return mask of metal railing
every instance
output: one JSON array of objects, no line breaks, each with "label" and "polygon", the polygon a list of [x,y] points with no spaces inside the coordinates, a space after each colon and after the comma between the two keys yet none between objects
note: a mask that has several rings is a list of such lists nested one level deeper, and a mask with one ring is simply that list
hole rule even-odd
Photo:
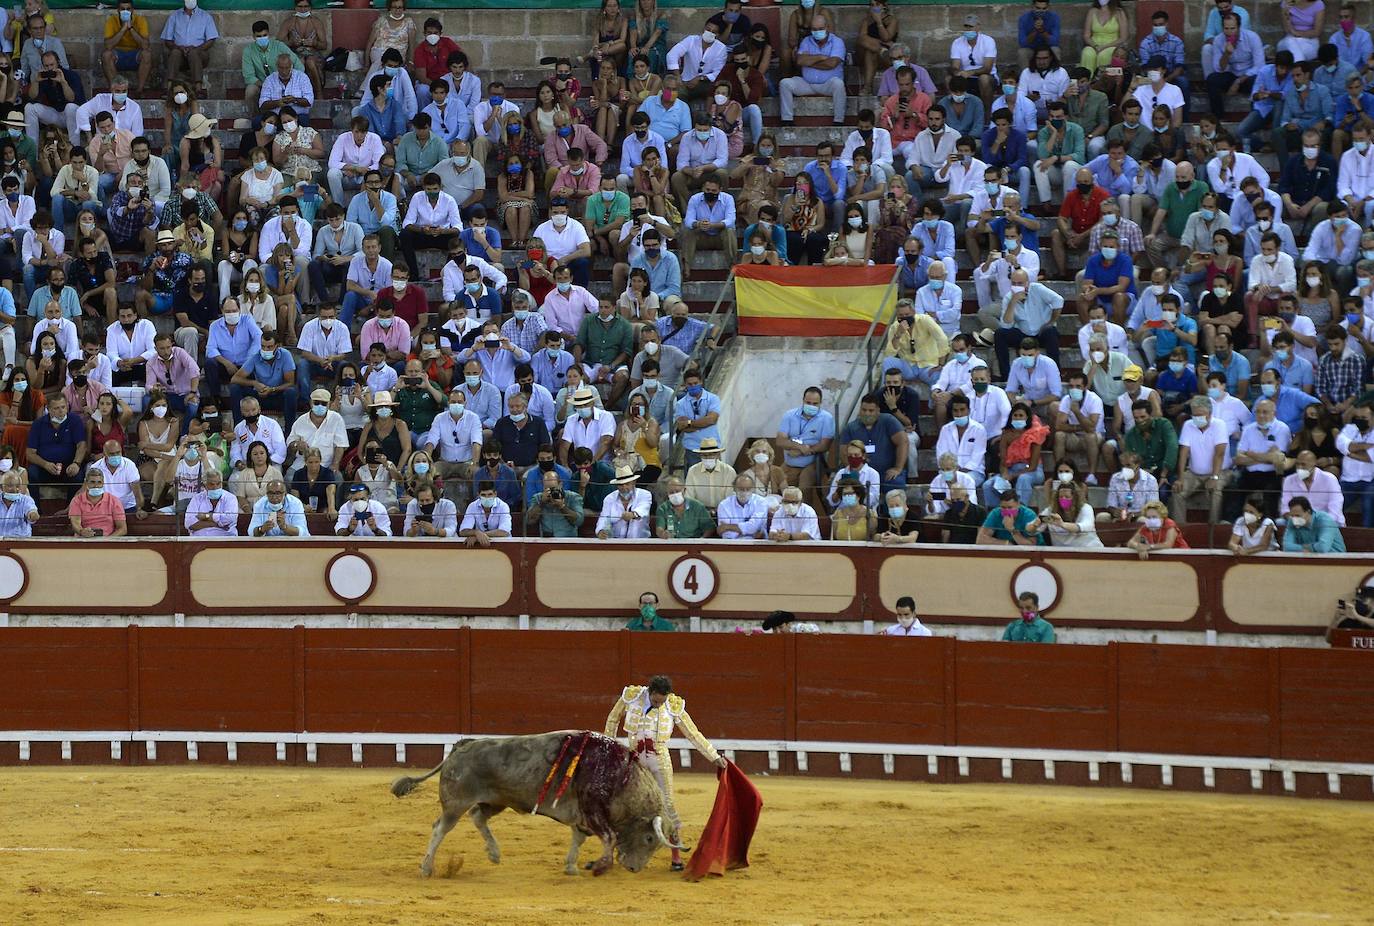
[{"label": "metal railing", "polygon": [[[733,264],[719,291],[715,302],[706,319],[707,333],[698,341],[689,355],[684,371],[695,366],[700,370],[703,384],[708,383],[711,372],[720,354],[721,339],[728,333],[732,333],[737,323],[738,307],[733,285],[735,273]],[[677,447],[676,435],[670,417],[670,425],[667,431],[667,444],[664,459],[664,475],[677,469],[674,457]],[[717,331],[716,348],[709,350],[706,346],[713,329]],[[728,298],[729,307],[722,312],[722,306]]]},{"label": "metal railing", "polygon": [[837,430],[853,416],[862,397],[870,393],[876,386],[873,375],[874,369],[880,358],[881,345],[874,345],[874,334],[880,322],[889,327],[895,319],[897,286],[901,268],[895,268],[882,300],[874,314],[868,329],[854,355],[854,365],[864,362],[864,374],[861,388],[855,396],[851,397],[846,410],[842,410],[841,405],[850,391],[849,385],[835,397],[835,420]]}]

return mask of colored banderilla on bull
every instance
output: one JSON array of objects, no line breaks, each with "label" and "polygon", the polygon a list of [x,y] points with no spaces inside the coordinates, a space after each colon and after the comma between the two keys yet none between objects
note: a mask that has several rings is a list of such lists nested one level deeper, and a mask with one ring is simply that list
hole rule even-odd
[{"label": "colored banderilla on bull", "polygon": [[[570,735],[564,739],[563,744],[542,785],[530,815],[537,814],[540,806],[546,797],[559,768],[568,752],[574,736]],[[551,807],[556,806],[573,780],[580,759],[585,749],[591,733],[582,733],[578,749],[565,771]]]}]

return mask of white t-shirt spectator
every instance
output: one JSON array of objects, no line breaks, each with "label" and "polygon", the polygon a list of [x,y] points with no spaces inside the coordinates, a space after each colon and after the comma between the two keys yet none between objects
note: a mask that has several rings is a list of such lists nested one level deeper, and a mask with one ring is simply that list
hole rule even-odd
[{"label": "white t-shirt spectator", "polygon": [[821,540],[817,512],[810,506],[801,502],[795,515],[790,515],[786,513],[785,507],[779,506],[773,514],[769,532],[785,531],[791,534],[805,534],[810,540]]},{"label": "white t-shirt spectator", "polygon": [[543,241],[547,253],[557,260],[562,260],[582,245],[589,243],[589,237],[583,225],[570,216],[561,231],[556,228],[552,219],[545,221],[535,230],[534,235]]},{"label": "white t-shirt spectator", "polygon": [[1200,429],[1191,418],[1185,422],[1179,436],[1179,448],[1188,447],[1190,452],[1188,463],[1189,470],[1196,475],[1209,477],[1212,473],[1213,459],[1216,446],[1220,445],[1225,448],[1221,466],[1222,471],[1231,468],[1231,454],[1226,424],[1218,418],[1212,416],[1205,430]]},{"label": "white t-shirt spectator", "polygon": [[[1082,401],[1078,404],[1084,416],[1098,415],[1095,430],[1100,435],[1105,432],[1105,421],[1104,406],[1101,398],[1089,390],[1085,390]],[[1070,424],[1080,424],[1078,416],[1071,411],[1071,399],[1067,389],[1058,406],[1059,412],[1066,415]]]}]

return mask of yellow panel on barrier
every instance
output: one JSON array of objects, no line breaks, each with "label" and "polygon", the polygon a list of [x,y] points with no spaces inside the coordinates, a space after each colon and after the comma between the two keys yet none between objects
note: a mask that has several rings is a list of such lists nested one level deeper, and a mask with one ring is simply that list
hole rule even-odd
[{"label": "yellow panel on barrier", "polygon": [[99,609],[101,613],[119,612],[123,609],[143,609],[159,604],[167,595],[168,569],[165,560],[156,550],[104,545],[83,548],[77,544],[56,544],[46,547],[35,545],[11,550],[24,564],[28,579],[25,592],[8,605],[10,610],[22,611],[26,608],[62,609],[74,612]]},{"label": "yellow panel on barrier", "polygon": [[[702,550],[699,557],[708,561],[719,577],[715,596],[695,609],[703,614],[781,609],[814,614],[839,613],[852,605],[857,589],[856,566],[842,553],[781,553],[776,551],[723,550],[715,546]],[[535,588],[539,601],[549,608],[574,607],[586,613],[633,612],[640,592],[654,590],[665,608],[681,607],[670,590],[669,573],[673,563],[684,556],[683,549],[616,550],[614,567],[607,569],[605,551],[560,549],[540,555],[535,568]]]},{"label": "yellow panel on barrier", "polygon": [[1374,570],[1369,563],[1343,566],[1318,564],[1309,557],[1296,569],[1286,568],[1288,564],[1255,562],[1234,564],[1222,576],[1221,609],[1233,623],[1246,627],[1297,626],[1327,627],[1339,599],[1349,599],[1358,585]]},{"label": "yellow panel on barrier", "polygon": [[257,546],[241,543],[208,546],[194,554],[189,567],[191,595],[205,607],[240,609],[249,613],[259,609],[275,611],[285,608],[341,608],[341,602],[329,592],[324,574],[328,563],[340,551],[336,548],[311,546],[304,544]]},{"label": "yellow panel on barrier", "polygon": [[439,610],[461,613],[466,608],[486,609],[499,607],[509,601],[514,583],[511,561],[504,553],[493,550],[466,549],[454,543],[421,546],[409,545],[403,548],[369,547],[364,553],[375,563],[377,579],[375,590],[364,601],[368,608]]}]

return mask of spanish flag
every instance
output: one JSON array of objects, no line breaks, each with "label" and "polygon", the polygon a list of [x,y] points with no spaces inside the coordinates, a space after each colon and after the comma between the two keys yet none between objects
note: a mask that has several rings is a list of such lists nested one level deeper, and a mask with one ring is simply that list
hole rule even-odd
[{"label": "spanish flag", "polygon": [[783,267],[744,264],[735,267],[735,294],[741,335],[808,336],[864,336],[881,308],[883,314],[874,333],[882,333],[883,321],[892,314],[897,294],[892,285],[897,269],[891,265],[860,267],[835,266]]}]

